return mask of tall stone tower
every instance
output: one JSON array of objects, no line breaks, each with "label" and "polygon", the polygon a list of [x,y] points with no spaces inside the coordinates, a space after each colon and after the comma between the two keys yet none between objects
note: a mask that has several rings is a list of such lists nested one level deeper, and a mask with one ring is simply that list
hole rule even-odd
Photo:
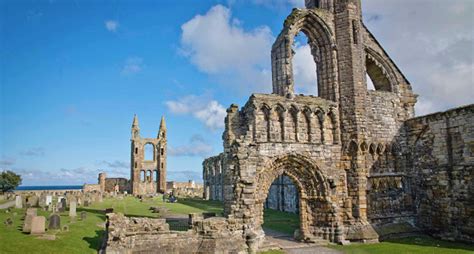
[{"label": "tall stone tower", "polygon": [[164,117],[162,117],[159,130],[156,138],[141,138],[139,125],[137,116],[135,114],[133,121],[131,135],[132,133],[131,144],[131,190],[133,195],[153,194],[158,193],[164,193],[166,190],[166,163],[167,147],[166,126]]}]

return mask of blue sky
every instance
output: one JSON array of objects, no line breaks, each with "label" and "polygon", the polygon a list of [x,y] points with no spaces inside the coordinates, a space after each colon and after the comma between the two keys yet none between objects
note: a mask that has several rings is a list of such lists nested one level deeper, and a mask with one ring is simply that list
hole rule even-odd
[{"label": "blue sky", "polygon": [[[129,177],[130,129],[133,115],[138,114],[142,137],[156,137],[161,116],[165,115],[168,129],[168,179],[182,181],[189,179],[200,181],[202,159],[222,151],[221,139],[225,110],[232,102],[242,106],[252,92],[270,92],[270,48],[286,17],[294,6],[302,6],[302,0],[194,1],[0,1],[0,169],[10,169],[23,175],[23,185],[96,183],[97,172],[104,171],[111,176]],[[473,102],[473,2],[466,0],[442,2],[450,6],[440,6],[437,1],[420,0],[416,1],[400,0],[386,1],[368,0],[363,3],[366,23],[411,82],[416,93],[421,95],[416,109],[419,115]],[[296,54],[295,63],[298,89],[305,93],[313,93],[311,61],[304,40],[300,40],[295,47]]]}]

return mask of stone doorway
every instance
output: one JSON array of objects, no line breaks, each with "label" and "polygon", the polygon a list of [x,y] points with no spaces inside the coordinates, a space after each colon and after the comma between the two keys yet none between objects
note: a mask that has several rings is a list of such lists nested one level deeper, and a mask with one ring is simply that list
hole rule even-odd
[{"label": "stone doorway", "polygon": [[319,239],[325,239],[331,241],[335,241],[337,232],[336,228],[340,225],[337,221],[336,210],[336,205],[331,202],[330,194],[330,190],[328,182],[317,166],[312,160],[301,155],[289,155],[275,159],[269,166],[257,173],[257,185],[255,213],[257,230],[262,232],[262,225],[264,221],[264,207],[272,183],[281,175],[287,176],[293,182],[299,197],[298,201],[299,213],[299,240],[304,241],[313,241]]}]

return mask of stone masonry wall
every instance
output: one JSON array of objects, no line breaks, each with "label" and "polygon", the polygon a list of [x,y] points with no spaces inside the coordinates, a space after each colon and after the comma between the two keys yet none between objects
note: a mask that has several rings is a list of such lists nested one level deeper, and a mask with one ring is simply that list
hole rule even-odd
[{"label": "stone masonry wall", "polygon": [[246,253],[248,249],[248,244],[242,236],[242,229],[224,218],[215,217],[206,219],[195,217],[190,222],[190,229],[186,231],[170,231],[169,226],[164,219],[158,219],[126,217],[120,214],[107,214],[107,238],[102,248],[106,253],[111,254],[148,253],[224,253]]},{"label": "stone masonry wall", "polygon": [[406,122],[406,131],[408,148],[407,155],[407,163],[408,173],[411,177],[418,221],[418,225],[425,230],[443,238],[469,241],[474,243],[474,105],[469,105],[444,112],[432,114],[411,119]]}]

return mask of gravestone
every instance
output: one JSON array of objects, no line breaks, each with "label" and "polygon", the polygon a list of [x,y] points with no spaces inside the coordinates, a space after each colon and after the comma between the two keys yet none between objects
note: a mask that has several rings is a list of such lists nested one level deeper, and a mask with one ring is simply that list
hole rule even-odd
[{"label": "gravestone", "polygon": [[61,198],[61,207],[64,209],[66,209],[67,205],[67,201],[64,197],[62,200]]},{"label": "gravestone", "polygon": [[76,217],[77,213],[76,215],[76,205],[77,207],[76,201],[72,201],[70,202],[69,215],[71,217]]},{"label": "gravestone", "polygon": [[29,215],[33,216],[37,216],[37,208],[28,208],[26,212],[27,217]]},{"label": "gravestone", "polygon": [[60,216],[57,214],[52,214],[49,218],[49,222],[48,229],[60,229]]},{"label": "gravestone", "polygon": [[15,207],[17,208],[21,208],[19,209],[23,208],[23,206],[22,197],[20,196],[16,196],[15,201]]},{"label": "gravestone", "polygon": [[44,216],[34,216],[32,219],[31,226],[31,230],[30,234],[41,234],[45,233],[45,222],[46,220]]},{"label": "gravestone", "polygon": [[37,207],[38,205],[39,198],[36,196],[32,196],[28,198],[28,203],[29,207]]},{"label": "gravestone", "polygon": [[85,220],[87,216],[87,213],[84,211],[83,210],[80,214],[81,218],[81,220]]},{"label": "gravestone", "polygon": [[51,205],[52,203],[52,196],[51,195],[47,195],[46,198],[46,203],[45,201],[46,205]]},{"label": "gravestone", "polygon": [[62,229],[62,231],[66,231],[65,232],[69,231],[69,226],[65,225],[64,225]]},{"label": "gravestone", "polygon": [[25,233],[29,233],[31,232],[32,220],[34,216],[32,215],[26,215],[26,217],[25,217],[22,231]]},{"label": "gravestone", "polygon": [[88,207],[89,206],[90,202],[89,200],[84,200],[84,207]]}]

